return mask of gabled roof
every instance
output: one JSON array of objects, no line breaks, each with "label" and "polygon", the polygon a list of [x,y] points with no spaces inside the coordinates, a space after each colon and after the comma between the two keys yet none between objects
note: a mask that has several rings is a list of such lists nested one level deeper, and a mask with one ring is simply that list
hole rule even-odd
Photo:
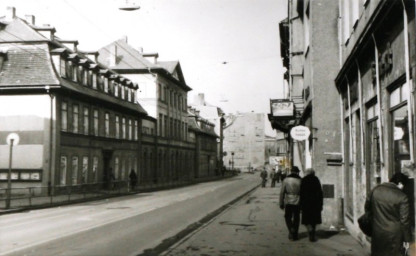
[{"label": "gabled roof", "polygon": [[184,88],[185,90],[189,91],[192,89],[186,84],[179,61],[163,61],[155,64],[146,59],[141,52],[133,48],[127,43],[125,38],[122,38],[107,45],[99,49],[98,62],[122,74],[145,73],[157,72],[158,73],[173,81]]},{"label": "gabled roof", "polygon": [[[104,65],[112,69],[140,69],[159,68],[161,67],[152,63],[142,56],[140,52],[129,45],[125,41],[125,39],[120,39],[113,42],[106,46],[105,46],[98,50],[99,52],[98,61]],[[110,65],[113,64],[108,60],[114,57],[113,49],[115,45],[117,48],[117,57],[114,65]]]},{"label": "gabled roof", "polygon": [[45,43],[39,43],[35,44],[0,44],[0,48],[4,53],[0,55],[0,58],[2,58],[3,62],[0,68],[0,86],[12,86],[35,85],[58,85],[59,81],[56,76],[50,58],[48,45]]},{"label": "gabled roof", "polygon": [[35,30],[30,27],[27,23],[19,18],[15,18],[14,20],[7,24],[7,25],[4,29],[0,30],[0,43],[7,42],[39,42],[37,41],[45,42],[49,40]]}]

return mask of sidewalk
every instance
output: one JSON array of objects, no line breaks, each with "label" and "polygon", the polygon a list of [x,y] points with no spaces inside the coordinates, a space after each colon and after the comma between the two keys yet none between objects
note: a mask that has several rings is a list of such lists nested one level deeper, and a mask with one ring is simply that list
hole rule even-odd
[{"label": "sidewalk", "polygon": [[237,203],[203,227],[173,246],[162,255],[177,256],[189,255],[196,256],[216,255],[227,256],[231,255],[274,256],[295,256],[299,255],[304,256],[363,256],[368,255],[360,245],[345,231],[338,232],[334,231],[326,231],[318,226],[317,237],[318,241],[313,243],[309,241],[306,229],[303,225],[299,226],[299,241],[290,241],[284,219],[284,211],[278,207],[280,184],[275,188],[259,188],[246,199]]}]

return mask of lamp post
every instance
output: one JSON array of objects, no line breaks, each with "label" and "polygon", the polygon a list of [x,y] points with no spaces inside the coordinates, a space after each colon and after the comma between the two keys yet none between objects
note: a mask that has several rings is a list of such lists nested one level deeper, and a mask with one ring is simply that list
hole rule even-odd
[{"label": "lamp post", "polygon": [[19,137],[18,134],[14,133],[10,133],[7,137],[6,139],[7,143],[10,147],[9,156],[9,160],[8,179],[7,187],[6,204],[6,209],[9,209],[10,207],[11,193],[11,175],[12,163],[12,159],[13,145],[18,145],[19,141]]},{"label": "lamp post", "polygon": [[232,166],[232,170],[234,170],[234,152],[231,152],[232,159],[231,162]]}]

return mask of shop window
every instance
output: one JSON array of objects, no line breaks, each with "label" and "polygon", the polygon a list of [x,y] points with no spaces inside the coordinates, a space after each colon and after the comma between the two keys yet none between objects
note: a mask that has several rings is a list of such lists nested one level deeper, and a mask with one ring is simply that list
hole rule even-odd
[{"label": "shop window", "polygon": [[67,156],[61,156],[60,163],[60,185],[66,185],[67,166]]},{"label": "shop window", "polygon": [[120,170],[119,163],[119,157],[115,157],[114,162],[114,172],[115,170],[114,176],[115,174],[115,179],[118,180],[120,175],[119,174]]},{"label": "shop window", "polygon": [[366,183],[366,191],[368,195],[372,189],[377,185],[381,183],[381,177],[380,173],[381,171],[380,148],[379,129],[377,119],[367,121],[367,131],[366,142],[367,146],[366,155],[366,172],[367,176]]},{"label": "shop window", "polygon": [[78,184],[78,171],[79,167],[78,162],[78,156],[73,156],[72,159],[72,185],[74,185]]}]

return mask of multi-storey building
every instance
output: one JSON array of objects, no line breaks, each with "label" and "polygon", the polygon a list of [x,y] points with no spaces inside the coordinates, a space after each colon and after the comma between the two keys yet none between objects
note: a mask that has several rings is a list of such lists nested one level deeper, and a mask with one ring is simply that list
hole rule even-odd
[{"label": "multi-storey building", "polygon": [[[142,120],[146,113],[136,99],[138,84],[98,64],[86,54],[77,51],[77,41],[60,39],[56,36],[54,27],[35,25],[33,16],[27,16],[25,21],[15,16],[15,8],[8,8],[8,14],[0,23],[0,152],[0,185],[4,188],[8,175],[9,157],[12,152],[12,187],[41,187],[58,188],[62,186],[106,182],[110,179],[112,171],[115,179],[125,180],[130,170],[138,171]],[[20,138],[19,144],[14,146],[11,153],[5,139],[9,133],[17,133]]]},{"label": "multi-storey building", "polygon": [[328,227],[341,225],[342,216],[342,170],[340,161],[341,143],[339,128],[340,128],[340,119],[339,96],[333,85],[333,82],[339,67],[338,27],[338,1],[328,0],[288,0],[288,18],[280,22],[281,49],[282,61],[287,70],[284,77],[287,81],[289,88],[288,98],[278,102],[271,101],[271,104],[279,104],[287,110],[293,112],[282,118],[269,115],[273,127],[289,135],[292,128],[298,125],[306,126],[311,133],[308,139],[301,141],[297,141],[290,138],[290,160],[292,165],[296,165],[302,170],[312,166],[323,184],[324,198],[323,224]]},{"label": "multi-storey building", "polygon": [[[341,55],[340,63],[341,67],[335,79],[335,84],[338,89],[342,116],[343,165],[344,181],[344,222],[350,232],[364,244],[369,246],[369,239],[358,229],[357,218],[364,212],[364,203],[369,192],[378,184],[388,181],[393,174],[399,171],[414,178],[415,164],[415,105],[416,43],[415,2],[410,0],[398,1],[374,0],[365,1],[343,1],[339,12],[341,17],[339,42]],[[410,201],[414,216],[414,196]]]},{"label": "multi-storey building", "polygon": [[[140,84],[140,89],[137,96],[146,112],[156,121],[155,127],[150,129],[149,133],[154,133],[155,139],[143,140],[142,162],[148,163],[145,168],[147,171],[143,172],[143,179],[149,182],[162,182],[166,180],[173,180],[194,178],[189,176],[196,167],[194,165],[191,171],[185,168],[185,162],[193,162],[196,156],[194,151],[196,146],[189,141],[188,126],[187,93],[191,88],[186,84],[179,61],[172,61],[166,62],[158,61],[158,53],[147,54],[142,52],[142,49],[135,49],[127,43],[127,38],[123,38],[103,47],[99,51],[98,61],[135,82]],[[148,172],[152,169],[152,173]]]},{"label": "multi-storey building", "polygon": [[231,120],[232,124],[228,128],[224,130],[224,152],[227,152],[224,158],[224,164],[230,168],[237,168],[245,172],[249,171],[252,168],[263,166],[268,160],[265,155],[265,114],[259,113],[238,113],[225,118]]},{"label": "multi-storey building", "polygon": [[200,115],[200,111],[193,108],[189,106],[189,116],[188,118],[190,139],[191,138],[194,140],[195,146],[196,161],[194,173],[194,178],[203,178],[215,176],[220,175],[220,170],[217,163],[217,150],[218,152],[217,144],[217,140],[218,136],[215,132],[215,124]]}]

